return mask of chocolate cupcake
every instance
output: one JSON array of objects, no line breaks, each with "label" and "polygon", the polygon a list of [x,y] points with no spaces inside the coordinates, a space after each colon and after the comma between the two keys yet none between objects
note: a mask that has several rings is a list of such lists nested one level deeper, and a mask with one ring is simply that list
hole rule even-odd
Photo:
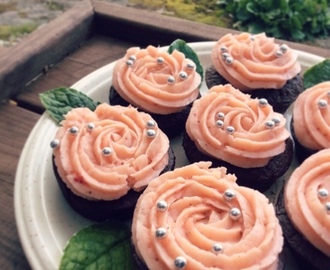
[{"label": "chocolate cupcake", "polygon": [[284,44],[280,46],[274,42],[274,38],[269,38],[263,33],[256,35],[252,35],[247,33],[235,34],[227,34],[218,40],[212,50],[210,66],[206,69],[205,78],[206,83],[209,88],[216,85],[230,83],[236,88],[245,93],[250,94],[252,98],[266,98],[276,112],[284,113],[290,105],[303,90],[303,81],[300,73],[301,67],[297,60],[297,53]]},{"label": "chocolate cupcake", "polygon": [[168,137],[174,137],[183,131],[186,119],[189,113],[192,103],[200,96],[199,87],[201,84],[201,77],[196,71],[196,64],[191,60],[186,58],[184,54],[175,49],[171,54],[160,48],[149,46],[145,49],[135,48],[128,49],[126,55],[116,63],[113,73],[112,82],[109,98],[111,104],[117,104],[125,106],[130,104],[136,107],[140,110],[149,113]]},{"label": "chocolate cupcake", "polygon": [[186,130],[183,141],[183,147],[190,163],[209,160],[212,161],[212,166],[216,167],[223,166],[227,168],[228,172],[236,175],[238,179],[238,184],[246,186],[263,191],[270,187],[275,181],[287,171],[290,166],[293,156],[293,143],[289,133],[286,129],[286,120],[282,114],[274,112],[271,105],[268,104],[266,99],[254,99],[228,84],[212,87],[208,93],[194,103],[186,123]]},{"label": "chocolate cupcake", "polygon": [[329,178],[330,172],[330,149],[324,149],[306,159],[292,174],[290,178],[287,182],[283,192],[279,196],[276,207],[276,212],[281,224],[286,241],[291,249],[293,254],[303,269],[318,269],[316,270],[330,269],[330,194],[330,182]]},{"label": "chocolate cupcake", "polygon": [[133,210],[140,194],[152,179],[164,172],[173,169],[175,164],[175,158],[167,137],[158,127],[156,123],[148,113],[139,112],[134,107],[111,106],[105,103],[98,106],[94,112],[86,108],[79,108],[73,109],[66,115],[59,128],[54,139],[51,143],[53,150],[55,176],[64,195],[69,204],[81,215],[92,220],[102,221],[110,218],[115,219],[124,219],[132,217]]},{"label": "chocolate cupcake", "polygon": [[330,81],[323,82],[307,89],[299,95],[293,106],[293,109],[291,127],[292,134],[295,142],[295,150],[297,159],[301,162],[311,155],[325,148],[330,148],[330,110],[329,106],[330,96]]},{"label": "chocolate cupcake", "polygon": [[236,177],[226,173],[226,168],[210,168],[211,162],[200,162],[176,169],[172,172],[168,172],[153,180],[139,198],[133,217],[132,228],[132,239],[135,253],[134,257],[138,261],[136,269],[206,269],[283,269],[278,255],[282,252],[283,244],[282,230],[276,215],[273,206],[263,194],[255,190],[235,184]]}]

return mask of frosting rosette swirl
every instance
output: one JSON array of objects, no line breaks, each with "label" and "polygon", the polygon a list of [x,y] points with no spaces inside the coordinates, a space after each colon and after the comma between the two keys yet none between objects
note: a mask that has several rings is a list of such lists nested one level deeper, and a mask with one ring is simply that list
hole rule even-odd
[{"label": "frosting rosette swirl", "polygon": [[306,159],[292,174],[286,185],[284,194],[285,204],[285,208],[290,219],[296,229],[301,232],[308,241],[318,249],[328,256],[330,256],[330,194],[330,149],[324,149]]},{"label": "frosting rosette swirl", "polygon": [[212,87],[203,97],[195,101],[192,108],[186,123],[186,131],[190,138],[195,144],[199,151],[203,153],[242,168],[253,168],[266,166],[271,158],[284,152],[285,150],[285,141],[289,138],[290,134],[285,128],[286,120],[282,114],[274,112],[271,105],[269,105],[266,99],[253,99],[248,95],[241,92],[229,84]]},{"label": "frosting rosette swirl", "polygon": [[168,158],[169,141],[166,135],[158,128],[156,123],[149,114],[137,111],[137,109],[132,107],[113,106],[103,103],[98,106],[94,112],[86,108],[76,108],[67,113],[58,130],[52,144],[56,167],[61,178],[72,192],[81,197],[92,200],[112,200],[120,198],[131,189],[138,191],[142,190],[151,180],[159,175],[168,163]]},{"label": "frosting rosette swirl", "polygon": [[280,45],[275,43],[274,38],[269,38],[263,33],[256,35],[245,33],[240,34],[227,34],[218,40],[212,50],[211,57],[212,63],[219,74],[220,74],[235,87],[243,91],[263,88],[264,89],[279,89],[283,87],[288,80],[296,76],[300,72],[301,67],[297,60],[297,53],[284,44]]},{"label": "frosting rosette swirl", "polygon": [[151,182],[139,199],[134,214],[132,228],[132,238],[137,253],[149,269],[187,269],[277,269],[278,256],[282,249],[283,243],[282,231],[273,207],[262,193],[249,188],[237,185],[235,175],[226,174],[226,168],[210,168],[212,162],[199,162],[167,172]]},{"label": "frosting rosette swirl", "polygon": [[201,77],[196,71],[196,66],[192,60],[185,58],[184,54],[176,50],[170,54],[165,50],[150,45],[144,49],[136,47],[128,49],[125,56],[117,62],[114,68],[112,82],[114,87],[121,97],[131,104],[152,113],[163,114],[167,114],[179,112],[198,97],[199,93],[199,86],[201,83]]},{"label": "frosting rosette swirl", "polygon": [[309,88],[299,95],[294,104],[293,109],[293,125],[295,136],[304,147],[314,150],[320,150],[326,148],[330,148],[330,110],[328,102],[330,101],[330,81],[326,81]]}]

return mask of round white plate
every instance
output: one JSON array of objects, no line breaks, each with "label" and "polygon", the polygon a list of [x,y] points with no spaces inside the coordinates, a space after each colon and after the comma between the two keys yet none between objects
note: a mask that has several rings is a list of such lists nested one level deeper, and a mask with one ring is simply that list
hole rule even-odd
[{"label": "round white plate", "polygon": [[[29,136],[21,155],[17,169],[15,182],[14,201],[16,220],[20,238],[22,245],[28,260],[32,268],[36,270],[41,269],[57,269],[66,244],[73,234],[92,222],[83,218],[71,209],[63,198],[54,176],[51,161],[52,151],[49,145],[55,134],[57,126],[45,112],[36,124]],[[95,100],[103,102],[108,102],[108,93],[112,80],[112,71],[115,63],[112,63],[99,69],[85,77],[71,87],[85,93]],[[189,44],[197,53],[202,64],[205,68],[210,62],[210,52],[215,42],[201,42]],[[325,58],[299,51],[299,60],[304,70],[309,67],[322,61]],[[181,166],[187,163],[179,141],[172,141],[177,159],[177,166]],[[201,92],[206,91],[206,87],[204,83]]]}]

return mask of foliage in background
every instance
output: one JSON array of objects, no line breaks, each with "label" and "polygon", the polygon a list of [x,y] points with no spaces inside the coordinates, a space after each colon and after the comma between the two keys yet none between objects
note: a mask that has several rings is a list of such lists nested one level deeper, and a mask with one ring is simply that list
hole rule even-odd
[{"label": "foliage in background", "polygon": [[328,37],[330,32],[330,0],[220,0],[218,3],[220,9],[225,9],[232,18],[233,22],[233,27],[239,30],[254,33],[265,32],[268,36],[295,41],[312,40],[315,38],[321,38]]}]

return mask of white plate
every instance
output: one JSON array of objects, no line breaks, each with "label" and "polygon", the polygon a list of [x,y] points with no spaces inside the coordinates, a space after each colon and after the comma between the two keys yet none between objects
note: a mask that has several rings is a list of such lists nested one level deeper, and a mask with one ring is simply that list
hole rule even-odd
[{"label": "white plate", "polygon": [[[60,191],[54,176],[51,161],[52,151],[49,145],[55,134],[57,126],[50,118],[47,113],[44,113],[36,124],[28,138],[20,158],[16,174],[14,197],[16,221],[22,245],[28,260],[33,269],[57,269],[66,244],[73,234],[92,223],[83,218],[73,211],[66,203]],[[108,101],[108,93],[112,78],[111,74],[114,66],[114,62],[99,69],[85,77],[71,87],[87,94],[95,100],[106,102]],[[210,52],[214,42],[189,43],[189,45],[196,51],[202,64],[205,68],[210,62]],[[299,56],[299,60],[304,70],[308,67],[321,62],[324,58],[303,52],[298,52]],[[177,159],[177,166],[183,166],[186,162],[186,158],[180,146],[180,142],[173,142]],[[202,92],[206,91],[206,87],[203,83]]]}]

